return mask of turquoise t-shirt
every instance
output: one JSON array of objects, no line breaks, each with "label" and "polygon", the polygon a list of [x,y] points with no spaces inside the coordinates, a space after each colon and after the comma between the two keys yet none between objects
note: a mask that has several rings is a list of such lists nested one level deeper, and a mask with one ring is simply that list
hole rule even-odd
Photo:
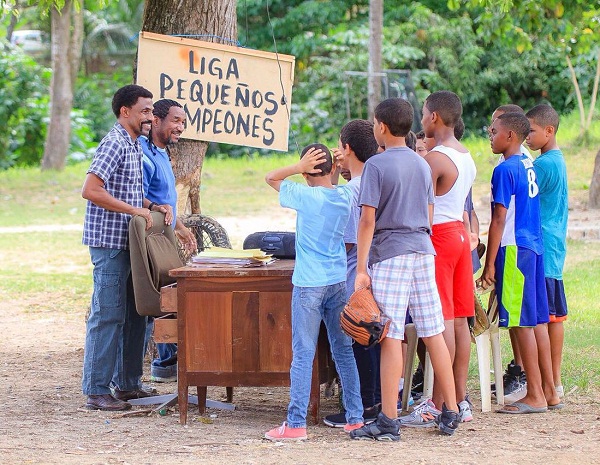
[{"label": "turquoise t-shirt", "polygon": [[279,197],[281,206],[293,209],[297,211],[296,228],[296,259],[292,282],[295,286],[304,287],[321,287],[346,281],[346,254],[344,242],[344,230],[348,221],[350,213],[351,191],[344,187],[332,188],[318,187],[311,187],[286,180],[281,183]]},{"label": "turquoise t-shirt", "polygon": [[539,191],[543,241],[544,247],[544,264],[545,278],[562,279],[563,268],[566,256],[566,244],[568,213],[568,191],[566,166],[562,152],[558,148],[542,154],[535,159],[534,166],[537,176]]}]

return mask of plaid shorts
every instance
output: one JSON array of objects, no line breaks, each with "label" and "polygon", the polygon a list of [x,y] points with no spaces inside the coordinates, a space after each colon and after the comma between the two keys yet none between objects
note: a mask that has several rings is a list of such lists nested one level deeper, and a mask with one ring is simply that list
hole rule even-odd
[{"label": "plaid shorts", "polygon": [[372,265],[372,290],[375,299],[380,308],[392,321],[387,337],[398,339],[404,339],[404,328],[407,308],[410,307],[411,316],[417,330],[418,337],[429,337],[442,333],[445,327],[443,317],[441,304],[435,279],[434,255],[414,253],[402,255]]}]

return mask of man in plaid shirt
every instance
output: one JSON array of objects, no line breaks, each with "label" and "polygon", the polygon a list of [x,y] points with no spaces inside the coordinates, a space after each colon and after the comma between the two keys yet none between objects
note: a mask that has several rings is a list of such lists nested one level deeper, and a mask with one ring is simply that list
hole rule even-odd
[{"label": "man in plaid shirt", "polygon": [[[82,384],[83,395],[87,395],[86,408],[100,410],[128,410],[131,406],[126,400],[148,396],[141,388],[146,320],[136,312],[132,285],[128,238],[128,224],[132,216],[141,214],[146,220],[148,229],[152,224],[148,200],[144,199],[142,181],[142,151],[137,137],[150,131],[153,110],[152,95],[147,89],[136,85],[128,85],[118,90],[113,96],[112,109],[118,121],[100,143],[86,176],[81,195],[88,200],[84,223],[83,244],[88,245],[93,266],[93,292],[90,315],[87,323]],[[112,384],[114,395],[110,393]]]}]

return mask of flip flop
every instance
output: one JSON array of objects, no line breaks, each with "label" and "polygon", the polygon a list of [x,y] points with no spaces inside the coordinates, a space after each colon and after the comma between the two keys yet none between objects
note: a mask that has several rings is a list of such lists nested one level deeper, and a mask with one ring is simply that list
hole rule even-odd
[{"label": "flip flop", "polygon": [[[497,413],[514,414],[521,414],[540,413],[544,413],[549,409],[546,407],[534,407],[529,405],[522,402],[514,402],[514,403],[507,405],[500,409],[496,411]],[[506,407],[513,407],[518,410],[510,410]]]},{"label": "flip flop", "polygon": [[553,405],[548,405],[548,410],[559,410],[564,408],[565,407],[564,403],[561,402]]}]

